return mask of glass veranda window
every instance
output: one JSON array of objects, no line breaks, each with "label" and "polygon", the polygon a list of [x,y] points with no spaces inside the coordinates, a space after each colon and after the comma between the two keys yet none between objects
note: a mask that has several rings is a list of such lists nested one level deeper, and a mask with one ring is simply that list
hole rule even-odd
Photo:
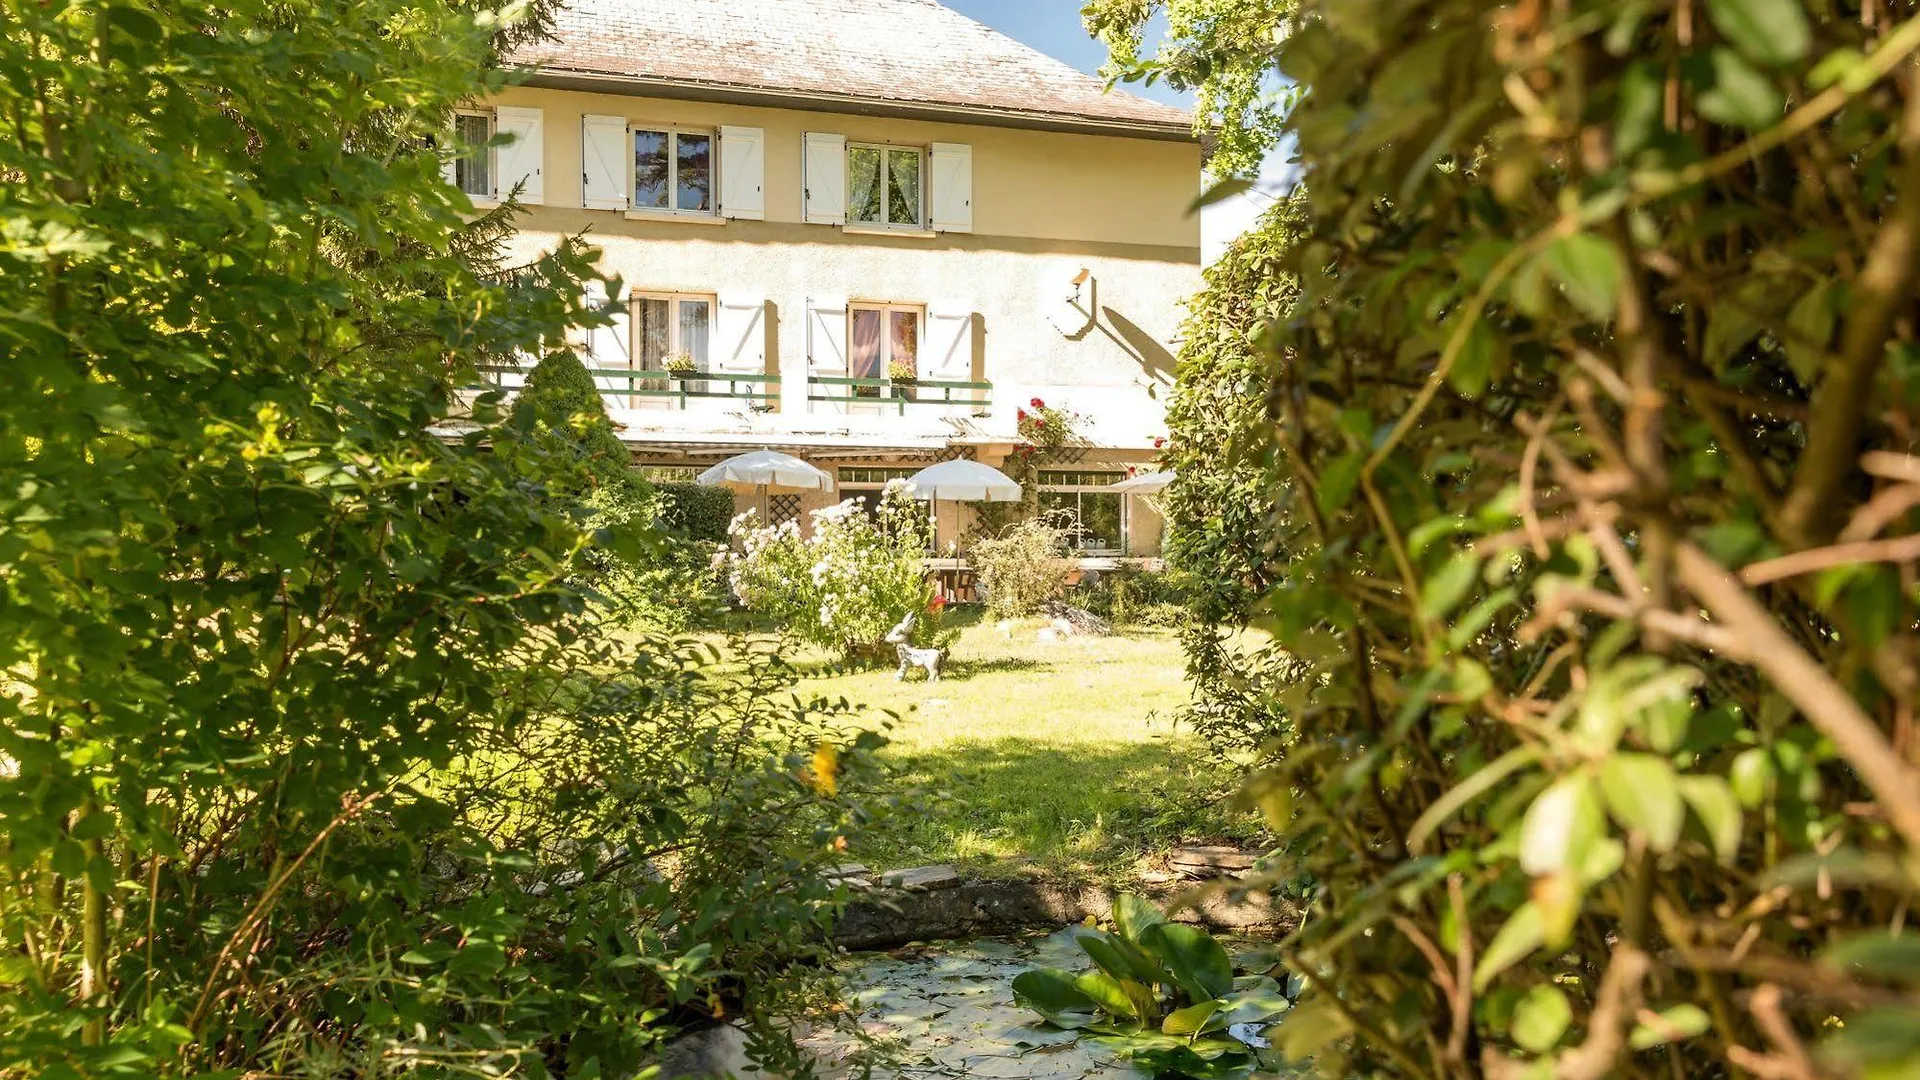
[{"label": "glass veranda window", "polygon": [[493,116],[481,113],[460,113],[455,115],[454,132],[455,151],[458,155],[453,162],[454,181],[459,190],[471,197],[490,198],[494,197],[492,160],[493,150],[488,145],[493,136]]},{"label": "glass veranda window", "polygon": [[916,148],[851,145],[848,152],[848,218],[850,222],[885,226],[919,228],[923,223],[923,152]]},{"label": "glass veranda window", "polygon": [[[922,310],[912,305],[849,305],[850,332],[849,375],[853,378],[910,381],[918,377],[917,362]],[[855,386],[854,397],[882,397],[882,388],[878,386]]]},{"label": "glass veranda window", "polygon": [[1104,489],[1124,478],[1124,473],[1088,470],[1043,471],[1039,478],[1038,504],[1042,512],[1064,519],[1072,530],[1069,541],[1074,550],[1081,552],[1121,553],[1125,550],[1127,525],[1124,495]]},{"label": "glass veranda window", "polygon": [[713,136],[709,133],[635,128],[632,133],[634,153],[634,176],[632,205],[635,209],[708,214],[714,213]]}]

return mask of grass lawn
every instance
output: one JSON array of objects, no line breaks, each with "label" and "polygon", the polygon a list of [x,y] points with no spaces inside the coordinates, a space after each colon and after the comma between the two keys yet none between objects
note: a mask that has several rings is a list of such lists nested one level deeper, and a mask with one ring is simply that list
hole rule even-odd
[{"label": "grass lawn", "polygon": [[1151,855],[1177,843],[1228,839],[1253,825],[1218,802],[1220,772],[1204,769],[1198,738],[1174,728],[1173,716],[1187,697],[1181,650],[1171,632],[1139,631],[1123,636],[1036,641],[1037,621],[1019,621],[1009,639],[990,621],[967,626],[949,657],[945,677],[932,685],[918,672],[897,683],[892,669],[811,675],[800,690],[848,698],[879,722],[887,709],[900,714],[885,756],[902,770],[902,781],[934,794],[927,812],[852,854],[877,870],[936,862],[957,862],[989,875],[1033,868],[1063,879],[1109,880],[1125,874]]}]

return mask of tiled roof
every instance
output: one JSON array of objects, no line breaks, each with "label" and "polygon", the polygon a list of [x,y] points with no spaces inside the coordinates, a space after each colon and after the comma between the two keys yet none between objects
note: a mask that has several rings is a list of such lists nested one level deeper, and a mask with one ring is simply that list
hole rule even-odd
[{"label": "tiled roof", "polygon": [[641,82],[794,95],[885,106],[964,110],[1105,126],[1178,129],[1192,122],[1187,112],[1118,90],[1107,92],[1102,82],[931,0],[575,0],[555,18],[555,39],[521,48],[512,59],[540,66],[549,74],[632,78]]}]

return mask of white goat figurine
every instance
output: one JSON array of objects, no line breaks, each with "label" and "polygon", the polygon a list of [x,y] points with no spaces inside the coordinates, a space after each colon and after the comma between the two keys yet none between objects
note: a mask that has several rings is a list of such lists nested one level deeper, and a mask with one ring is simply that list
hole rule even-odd
[{"label": "white goat figurine", "polygon": [[911,667],[920,667],[926,671],[930,682],[938,682],[946,653],[938,648],[916,648],[910,644],[910,634],[916,617],[910,611],[903,620],[886,634],[884,640],[895,645],[899,664],[895,679],[904,680]]}]

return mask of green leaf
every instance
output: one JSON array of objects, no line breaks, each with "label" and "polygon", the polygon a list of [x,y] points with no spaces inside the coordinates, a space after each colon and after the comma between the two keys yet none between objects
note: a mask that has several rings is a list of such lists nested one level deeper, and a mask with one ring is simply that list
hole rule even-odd
[{"label": "green leaf", "polygon": [[1657,1012],[1658,1022],[1638,1022],[1629,1035],[1629,1045],[1637,1051],[1700,1035],[1710,1028],[1711,1022],[1707,1013],[1697,1005],[1681,1004]]},{"label": "green leaf", "polygon": [[1470,400],[1479,398],[1485,391],[1491,379],[1496,351],[1496,340],[1485,318],[1475,319],[1448,374],[1448,381],[1461,396]]},{"label": "green leaf", "polygon": [[1810,28],[1802,0],[1707,0],[1707,11],[1713,26],[1747,57],[1764,64],[1779,66],[1795,63],[1807,55],[1811,42]]},{"label": "green leaf", "polygon": [[1685,807],[1677,786],[1677,776],[1668,760],[1652,754],[1618,753],[1608,758],[1602,768],[1600,782],[1611,816],[1624,827],[1640,833],[1654,851],[1664,853],[1671,850],[1677,841],[1685,819]]},{"label": "green leaf", "polygon": [[1771,80],[1730,49],[1716,47],[1708,55],[1712,83],[1696,96],[1695,103],[1701,115],[1716,122],[1753,130],[1765,129],[1782,118],[1785,98]]},{"label": "green leaf", "polygon": [[1730,766],[1728,777],[1731,788],[1740,804],[1747,809],[1757,809],[1766,801],[1774,769],[1771,756],[1764,747],[1751,747],[1736,756]]},{"label": "green leaf", "polygon": [[1323,514],[1331,516],[1346,505],[1358,483],[1368,455],[1365,450],[1354,450],[1335,459],[1322,472],[1316,501]]},{"label": "green leaf", "polygon": [[1268,1020],[1293,1008],[1293,1002],[1285,996],[1277,984],[1269,980],[1270,985],[1239,991],[1224,1001],[1225,1008],[1222,1014],[1222,1025],[1257,1023]]},{"label": "green leaf", "polygon": [[1095,1021],[1096,1001],[1076,986],[1077,976],[1073,973],[1053,968],[1038,968],[1021,973],[1012,980],[1012,988],[1016,1002],[1041,1014],[1047,1020],[1061,1028],[1081,1028]]},{"label": "green leaf", "polygon": [[1147,928],[1167,921],[1165,914],[1160,908],[1144,898],[1132,893],[1121,893],[1115,899],[1112,912],[1113,921],[1119,936],[1139,946],[1143,934]]},{"label": "green leaf", "polygon": [[1500,974],[1544,944],[1544,932],[1540,910],[1529,901],[1518,908],[1491,940],[1475,968],[1473,983],[1476,992],[1482,991]]},{"label": "green leaf", "polygon": [[1630,158],[1649,143],[1662,128],[1664,112],[1664,75],[1653,61],[1641,60],[1633,63],[1622,73],[1617,90],[1618,95],[1613,136],[1615,154],[1622,159]]},{"label": "green leaf", "polygon": [[1212,1027],[1224,1026],[1224,1021],[1219,1024],[1212,1023],[1225,1004],[1219,1000],[1207,1000],[1169,1013],[1162,1024],[1162,1031],[1169,1035],[1196,1035]]},{"label": "green leaf", "polygon": [[1723,863],[1730,864],[1738,853],[1743,827],[1742,811],[1739,802],[1727,781],[1717,776],[1680,776],[1677,782],[1679,790],[1705,829],[1718,858]]},{"label": "green leaf", "polygon": [[1437,572],[1428,576],[1422,584],[1420,611],[1423,616],[1430,619],[1445,617],[1463,600],[1477,581],[1481,562],[1480,556],[1471,549],[1462,549],[1454,554]]},{"label": "green leaf", "polygon": [[1549,983],[1533,987],[1515,1006],[1510,1029],[1514,1041],[1523,1048],[1536,1054],[1542,1054],[1556,1046],[1571,1024],[1573,1015],[1571,1005],[1563,991]]},{"label": "green leaf", "polygon": [[1252,189],[1254,185],[1250,179],[1230,177],[1214,183],[1193,200],[1188,209],[1189,214],[1196,213],[1208,206],[1236,197]]},{"label": "green leaf", "polygon": [[1521,768],[1538,760],[1542,752],[1537,744],[1526,744],[1508,751],[1494,761],[1480,768],[1470,777],[1441,796],[1415,821],[1408,834],[1408,847],[1416,853],[1423,849],[1428,838],[1447,818]]},{"label": "green leaf", "polygon": [[1896,936],[1882,931],[1875,931],[1848,938],[1828,950],[1822,958],[1824,963],[1845,971],[1851,978],[1910,985],[1920,985],[1920,934],[1907,933]]},{"label": "green leaf", "polygon": [[1522,822],[1519,858],[1521,868],[1529,874],[1538,875],[1580,868],[1594,842],[1603,835],[1604,817],[1592,782],[1585,774],[1572,774],[1555,781],[1532,802]]},{"label": "green leaf", "polygon": [[1200,928],[1172,923],[1164,923],[1150,929],[1142,945],[1167,967],[1177,985],[1196,1001],[1223,997],[1231,993],[1233,981],[1232,962],[1225,949],[1208,933]]},{"label": "green leaf", "polygon": [[1144,1020],[1151,1011],[1151,993],[1142,985],[1130,979],[1118,979],[1101,970],[1081,974],[1074,981],[1074,988],[1093,1001],[1110,1015],[1131,1020]]},{"label": "green leaf", "polygon": [[1558,240],[1547,249],[1543,259],[1546,270],[1561,286],[1570,302],[1591,318],[1604,321],[1612,317],[1623,273],[1622,266],[1616,250],[1612,244],[1590,233],[1578,233]]},{"label": "green leaf", "polygon": [[1074,931],[1076,941],[1098,967],[1116,979],[1133,979],[1150,985],[1169,981],[1169,976],[1162,967],[1138,947],[1123,938],[1093,928],[1079,928]]},{"label": "green leaf", "polygon": [[1804,294],[1794,305],[1788,315],[1783,345],[1795,374],[1806,385],[1813,386],[1825,366],[1827,351],[1836,323],[1836,318],[1832,302],[1833,288],[1830,282],[1823,281]]}]

